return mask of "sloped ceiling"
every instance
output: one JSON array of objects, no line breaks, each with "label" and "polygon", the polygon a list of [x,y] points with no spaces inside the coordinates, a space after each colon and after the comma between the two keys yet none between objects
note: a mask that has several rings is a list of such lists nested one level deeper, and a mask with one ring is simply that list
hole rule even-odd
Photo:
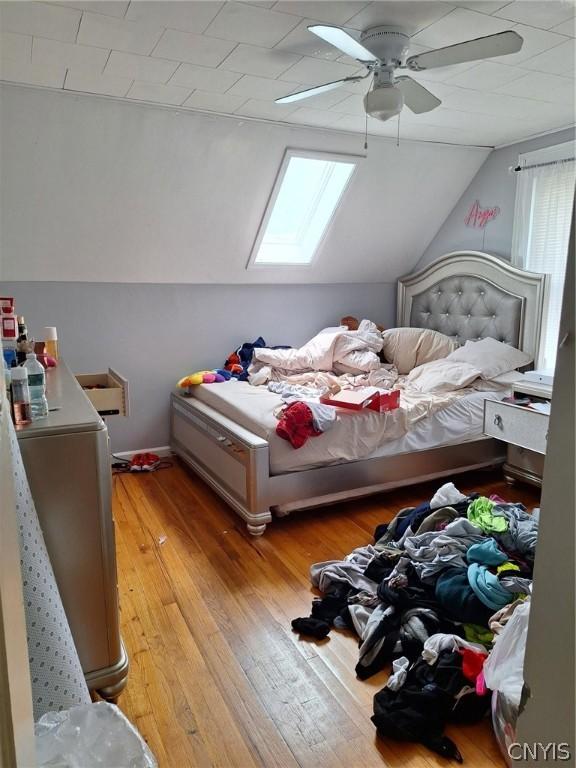
[{"label": "sloped ceiling", "polygon": [[[404,108],[401,123],[405,138],[494,146],[568,126],[574,122],[575,0],[406,0],[367,2],[363,0],[257,0],[224,3],[219,0],[105,0],[52,2],[0,2],[0,80],[182,107],[363,133],[365,126],[362,98],[369,81],[354,84],[296,103],[277,105],[273,99],[311,86],[366,72],[358,63],[316,38],[306,27],[312,23],[344,24],[354,35],[377,25],[399,25],[411,36],[411,54],[514,28],[524,39],[523,49],[516,54],[414,74],[443,101],[439,108],[418,116]],[[397,119],[384,123],[369,119],[369,133],[395,136]]]},{"label": "sloped ceiling", "polygon": [[245,268],[286,147],[364,155],[364,137],[195,113],[174,111],[96,98],[5,85],[0,88],[0,149],[3,166],[0,232],[4,279],[176,283],[282,283],[391,282],[412,269],[488,154],[488,150],[401,141],[399,147],[390,139],[370,138],[367,157],[363,157],[312,267],[306,268]]}]

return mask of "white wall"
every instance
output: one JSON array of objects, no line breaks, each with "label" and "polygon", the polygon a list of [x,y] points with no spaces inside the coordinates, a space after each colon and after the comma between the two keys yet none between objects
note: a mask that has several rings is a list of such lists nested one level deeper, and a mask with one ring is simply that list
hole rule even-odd
[{"label": "white wall", "polygon": [[371,137],[368,158],[362,160],[314,267],[306,269],[245,270],[245,266],[286,146],[362,154],[364,142],[361,136],[157,108],[95,97],[4,85],[0,91],[0,144],[2,175],[0,243],[5,279],[119,282],[266,283],[390,282],[412,269],[488,154],[487,150],[403,141],[398,149],[390,139]]},{"label": "white wall", "polygon": [[347,314],[370,318],[390,328],[395,322],[395,284],[298,285],[270,286],[112,284],[69,282],[2,282],[2,295],[15,296],[17,312],[25,316],[30,333],[38,339],[45,324],[58,327],[60,349],[66,361],[75,372],[98,372],[113,367],[129,380],[131,396],[131,416],[107,418],[114,451],[124,451],[168,444],[169,422],[168,406],[170,393],[179,378],[193,371],[222,366],[228,354],[245,341],[253,341],[261,334],[269,345],[284,344],[299,346],[323,327],[332,326]]},{"label": "white wall", "polygon": [[[418,268],[446,253],[455,250],[476,250],[485,251],[509,260],[511,256],[512,237],[516,186],[516,175],[508,171],[509,167],[518,165],[518,155],[575,139],[575,129],[568,129],[496,150],[490,155],[456,205],[426,250]],[[475,200],[479,200],[482,208],[498,206],[500,210],[498,217],[487,224],[485,230],[465,226],[465,218]]]}]

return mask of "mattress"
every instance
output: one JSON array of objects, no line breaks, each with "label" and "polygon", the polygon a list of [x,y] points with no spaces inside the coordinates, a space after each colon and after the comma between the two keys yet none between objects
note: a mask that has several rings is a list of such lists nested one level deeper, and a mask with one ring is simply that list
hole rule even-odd
[{"label": "mattress", "polygon": [[267,440],[269,444],[270,472],[274,475],[314,468],[326,465],[424,450],[482,438],[483,416],[483,403],[485,399],[501,399],[505,391],[490,392],[465,390],[446,406],[421,419],[407,429],[405,413],[402,408],[383,415],[372,411],[348,412],[339,409],[337,420],[333,428],[321,435],[311,438],[298,450],[275,433],[277,422],[275,412],[283,403],[281,397],[263,387],[255,387],[245,382],[230,381],[225,383],[199,386],[194,389],[195,397],[218,412],[253,433]]}]

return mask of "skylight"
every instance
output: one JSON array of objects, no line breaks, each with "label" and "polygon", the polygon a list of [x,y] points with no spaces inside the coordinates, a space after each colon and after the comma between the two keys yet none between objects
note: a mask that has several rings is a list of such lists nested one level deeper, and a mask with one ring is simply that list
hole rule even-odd
[{"label": "skylight", "polygon": [[285,157],[254,247],[249,266],[286,266],[309,265],[313,259],[357,164],[352,158],[316,153],[300,153],[289,151]]}]

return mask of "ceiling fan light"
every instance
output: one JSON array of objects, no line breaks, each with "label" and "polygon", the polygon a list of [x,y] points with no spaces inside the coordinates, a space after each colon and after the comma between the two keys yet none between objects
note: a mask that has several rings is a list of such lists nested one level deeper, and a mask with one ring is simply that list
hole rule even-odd
[{"label": "ceiling fan light", "polygon": [[388,84],[377,88],[368,92],[364,98],[364,104],[367,114],[376,119],[381,121],[385,121],[399,114],[403,107],[404,101],[402,92],[392,84]]}]

